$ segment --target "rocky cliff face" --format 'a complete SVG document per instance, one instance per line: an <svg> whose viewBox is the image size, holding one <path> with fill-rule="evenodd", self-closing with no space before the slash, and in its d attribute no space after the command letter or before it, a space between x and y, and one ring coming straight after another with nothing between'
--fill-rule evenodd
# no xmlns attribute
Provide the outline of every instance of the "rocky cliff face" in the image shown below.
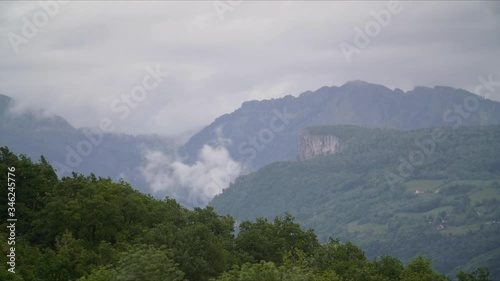
<svg viewBox="0 0 500 281"><path fill-rule="evenodd" d="M334 136L330 135L312 135L306 132L305 132L300 135L299 139L298 160L301 161L308 160L316 157L335 153L340 148L340 144L338 138Z"/></svg>

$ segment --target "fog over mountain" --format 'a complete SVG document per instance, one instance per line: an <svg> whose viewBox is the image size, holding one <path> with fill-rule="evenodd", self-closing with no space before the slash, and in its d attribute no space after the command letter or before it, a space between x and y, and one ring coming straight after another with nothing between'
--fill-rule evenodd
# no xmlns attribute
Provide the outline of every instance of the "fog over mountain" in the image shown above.
<svg viewBox="0 0 500 281"><path fill-rule="evenodd" d="M173 197L186 206L204 206L239 176L256 170L274 161L296 161L298 153L298 136L304 128L316 125L356 125L375 128L390 128L404 130L444 126L466 126L500 124L500 103L476 95L464 90L441 86L432 88L418 87L411 91L392 90L384 86L357 80L339 86L323 87L315 91L304 92L297 97L289 96L270 100L248 101L231 113L221 116L192 137L183 146L179 146L171 139L155 135L144 135L134 136L103 131L99 128L88 128L76 129L59 116L48 117L41 109L38 115L16 112L15 102L2 95L1 112L3 120L1 142L16 151L23 152L37 159L42 153L58 170L60 176L67 176L73 171L87 174L91 172L116 179L123 178L131 182L141 191L162 198L166 196Z"/></svg>
<svg viewBox="0 0 500 281"><path fill-rule="evenodd" d="M26 20L33 23L33 16L44 11L38 2L2 2L0 6L0 58L0 93L15 98L21 108L41 107L64 118L75 127L96 127L103 118L114 118L117 132L133 134L160 134L185 140L219 116L231 112L245 101L277 98L287 95L297 95L303 92L358 79L408 91L418 86L448 85L474 92L481 76L493 75L493 81L499 81L500 50L499 46L500 11L498 2L417 2L401 2L401 12L392 15L389 23L358 53L353 53L349 64L339 46L344 42L355 46L356 27L363 31L368 23L375 21L373 14L387 11L389 2L295 1L244 1L223 14L222 21L214 5L215 1L92 2L88 1L60 4L57 13L24 44L19 44L17 54L10 39L13 34L21 36ZM111 109L113 103L129 93L148 75L147 66L155 69L158 64L168 75L135 106L125 120L118 119L118 114ZM500 101L499 90L489 97Z"/></svg>

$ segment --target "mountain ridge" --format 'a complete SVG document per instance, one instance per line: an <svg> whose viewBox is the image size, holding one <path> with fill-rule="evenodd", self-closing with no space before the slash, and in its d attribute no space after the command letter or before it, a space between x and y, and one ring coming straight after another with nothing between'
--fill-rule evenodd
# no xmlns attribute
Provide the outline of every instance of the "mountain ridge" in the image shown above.
<svg viewBox="0 0 500 281"><path fill-rule="evenodd" d="M142 135L136 136L119 133L100 133L89 138L90 132L94 129L84 128L75 128L61 116L39 114L36 110L19 112L9 112L10 107L14 105L15 99L5 95L0 95L0 146L7 146L14 152L24 154L33 159L38 159L43 155L57 170L59 176L70 176L72 172L87 174L93 173L98 176L109 177L115 180L122 178L126 179L143 193L151 193L149 186L140 175L139 168L143 163L143 148L159 149L165 151L173 151L173 140L157 135ZM87 153L79 153L79 144L81 151L84 143L91 152Z"/></svg>
<svg viewBox="0 0 500 281"><path fill-rule="evenodd" d="M51 163L55 161L65 166L55 165L67 175L71 171L86 174L93 172L116 179L128 174L136 174L133 179L125 178L144 193L152 192L151 186L155 185L155 190L170 190L160 180L164 175L146 178L139 168L146 167L158 167L157 173L165 172L168 177L170 163L184 164L189 169L194 169L198 163L206 164L207 159L200 159L200 153L205 146L228 151L228 162L237 161L244 173L254 171L272 162L296 160L298 155L298 136L305 127L323 125L355 125L372 128L390 128L408 130L419 128L453 125L477 125L500 124L500 103L482 98L464 90L444 86L426 87L420 86L405 92L396 88L392 90L382 85L355 80L340 86L325 86L313 91L306 91L296 96L288 95L278 98L259 101L255 100L243 102L241 106L230 113L221 115L193 136L179 149L174 142L159 135L139 136L104 134L104 142L94 147L95 151L83 159L77 168L67 165L67 158L75 155L76 146L87 139L83 128L75 128L61 117L45 118L43 114L27 112L5 115L14 100L7 96L0 97L0 128L3 133L0 137L0 145L7 145L15 152L24 153L36 160L43 153ZM456 106L462 106L467 99L477 102L477 110L465 118L454 112ZM216 171L218 177L235 178L234 172L226 167L206 166L208 173ZM150 160L143 149L148 148L153 152L168 156L169 162L148 164ZM161 197L168 195L168 192L154 194Z"/></svg>
<svg viewBox="0 0 500 281"><path fill-rule="evenodd" d="M348 82L341 86L325 86L313 91L306 91L296 97L288 95L281 98L258 101L254 100L245 102L235 111L222 115L189 139L182 148L183 154L189 163L195 163L198 151L205 145L218 145L218 138L228 139L231 143L226 147L235 161L247 163L252 171L274 161L294 160L297 154L297 142L295 137L307 126L352 124L367 127L376 127L400 129L406 130L450 125L458 122L454 106L463 104L469 98L478 104L477 112L466 118L459 120L464 125L477 125L500 124L500 103L487 99L464 90L445 86L426 87L420 86L405 92L397 88L392 90L383 85L373 84L359 80ZM262 141L265 130L269 136L270 123L276 116L276 111L296 116L286 125L284 130L273 132L269 142ZM261 141L254 145L249 145L255 138ZM444 114L449 110L453 110L448 115Z"/></svg>

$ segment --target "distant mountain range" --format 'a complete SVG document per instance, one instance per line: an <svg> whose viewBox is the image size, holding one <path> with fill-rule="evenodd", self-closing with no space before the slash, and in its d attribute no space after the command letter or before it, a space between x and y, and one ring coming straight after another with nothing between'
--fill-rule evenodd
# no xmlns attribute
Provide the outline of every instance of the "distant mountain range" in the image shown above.
<svg viewBox="0 0 500 281"><path fill-rule="evenodd" d="M485 99L464 90L438 86L433 88L419 87L407 92L398 89L392 90L384 86L360 81L353 81L340 86L324 87L312 92L301 93L298 97L288 96L277 99L244 102L241 107L232 113L221 116L194 136L184 145L183 150L189 162L196 161L197 153L206 143L216 145L222 142L226 146L234 160L245 163L253 170L275 161L295 160L297 156L298 136L301 130L309 126L320 125L357 125L370 128L389 128L406 130L420 128L456 125L459 121L461 125L477 125L500 124L500 103Z"/></svg>
<svg viewBox="0 0 500 281"><path fill-rule="evenodd" d="M317 125L340 125L347 124L373 128L390 128L407 130L411 129L460 124L465 125L477 125L500 124L500 103L484 99L467 91L448 87L417 87L411 91L405 92L399 89L391 90L386 87L361 81L352 81L341 86L323 87L313 92L309 91L294 97L289 95L278 99L244 102L240 108L233 112L220 117L189 139L187 143L179 148L174 147L173 141L162 136L162 131L155 135L145 135L135 136L123 134L104 134L102 143L92 147L93 151L89 156L84 156L78 165L68 165L67 157L75 156L68 149L75 151L79 143L88 139L85 134L86 128L75 128L60 116L46 117L31 113L15 114L7 113L14 100L7 96L0 94L0 145L10 147L13 152L26 154L36 160L42 154L58 169L60 174L69 175L71 170L85 174L93 173L115 179L123 178L131 183L138 189L147 193L151 191L146 181L138 170L144 163L144 149L159 151L172 155L177 149L186 164L192 164L198 161L199 153L204 145L226 147L232 159L245 165L249 172L276 161L297 160L298 136L305 127Z"/></svg>
<svg viewBox="0 0 500 281"><path fill-rule="evenodd" d="M115 180L122 178L134 185L138 189L145 193L150 193L149 188L140 175L138 168L143 163L142 148L148 148L169 151L173 150L173 142L167 138L155 135L149 135L135 136L123 134L102 134L102 140L94 145L87 135L96 140L100 139L98 135L86 134L86 128L76 129L60 116L45 116L31 112L19 113L11 113L9 109L15 100L7 96L0 94L0 146L8 146L11 151L31 157L36 162L42 154L57 170L60 176L70 176L73 171L87 175L93 173L98 176L109 177ZM91 145L90 152L87 156L88 146L81 145L80 150L84 152L79 154L78 145L84 142Z"/></svg>
<svg viewBox="0 0 500 281"><path fill-rule="evenodd" d="M371 257L387 253L406 260L420 253L435 258L436 267L445 273L485 265L491 266L494 277L500 278L499 218L500 130L500 103L482 98L467 91L448 87L419 87L407 92L361 81L351 81L339 87L333 86L277 99L244 102L238 110L221 116L192 137L182 147L175 147L173 140L157 135L96 134L94 129L74 127L58 115L49 117L31 112L11 113L14 99L0 94L0 146L8 146L14 153L26 155L36 160L42 155L65 177L74 172L127 180L134 188L150 194L152 183L140 170L149 163L144 151L160 152L170 157L152 154L157 161L148 171L158 190L165 184L195 182L200 185L187 191L182 184L178 194L194 197L209 188L208 177L198 177L199 173L218 171L200 163L200 152L207 146L220 149L203 154L205 159L217 154L217 159L208 159L209 165L220 165L227 156L243 165L247 174L240 177L211 203L220 214L228 213L240 220L259 216L272 217L290 211L304 227L315 227L320 237L335 236L356 241ZM416 162L415 146L420 149L420 157L429 153L414 142L432 139L435 127L441 127L446 134L444 142L435 147L433 155L424 159L425 164L413 169L406 176L401 171L402 161ZM169 177L169 162L175 162L174 167L181 171L174 180ZM388 184L387 171L400 180ZM178 175L190 175L195 181L179 180ZM167 195L179 199L167 192L155 196Z"/></svg>

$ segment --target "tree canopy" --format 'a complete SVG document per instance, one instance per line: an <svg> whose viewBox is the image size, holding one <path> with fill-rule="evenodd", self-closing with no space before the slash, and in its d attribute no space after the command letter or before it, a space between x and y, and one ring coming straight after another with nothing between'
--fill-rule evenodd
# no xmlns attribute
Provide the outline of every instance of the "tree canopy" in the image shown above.
<svg viewBox="0 0 500 281"><path fill-rule="evenodd" d="M272 221L261 218L254 221L244 221L239 224L239 231L235 233L235 220L230 216L220 216L210 207L191 210L184 208L172 199L159 200L139 192L123 181L114 182L108 178L76 174L58 180L53 169L43 157L36 164L23 155L17 157L5 147L0 149L0 182L6 183L7 167L16 167L16 212L19 218L16 230L16 273L9 273L5 267L0 273L0 280L27 281L131 281L189 280L198 281L260 280L264 281L277 280L381 280L446 280L445 276L433 269L430 260L420 257L405 265L395 258L384 255L370 262L359 247L349 242L343 243L337 239L331 239L326 243L321 244L312 229L304 230L289 213ZM461 281L488 280L488 270L480 268L470 272L462 272L457 276ZM6 213L6 189L2 189L1 200L2 213ZM7 243L1 243L0 248L4 258L9 251ZM3 242L8 236L3 230L0 234ZM2 222L1 229L6 229L6 223ZM426 279L415 279L419 276Z"/></svg>

